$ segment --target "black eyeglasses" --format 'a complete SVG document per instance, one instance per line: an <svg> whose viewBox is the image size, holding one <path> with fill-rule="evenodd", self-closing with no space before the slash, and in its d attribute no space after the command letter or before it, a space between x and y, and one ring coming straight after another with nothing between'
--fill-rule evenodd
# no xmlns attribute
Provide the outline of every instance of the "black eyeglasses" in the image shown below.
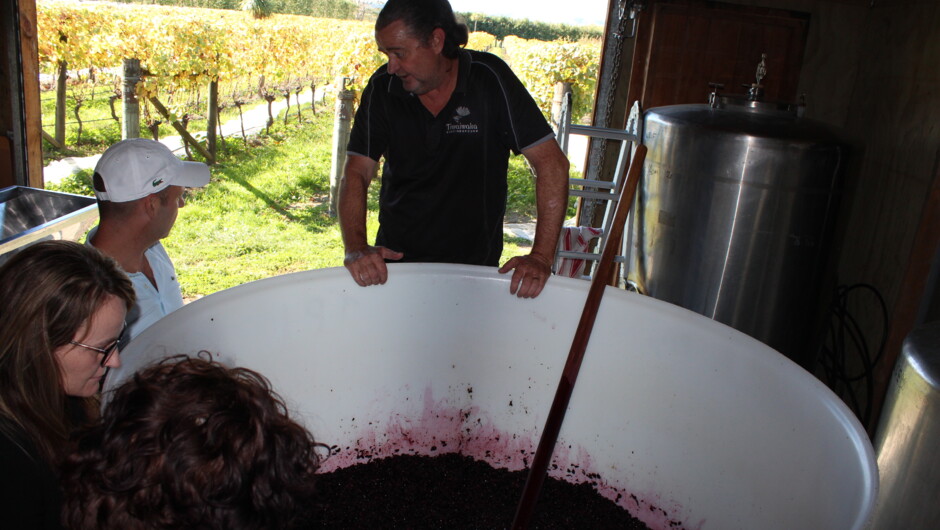
<svg viewBox="0 0 940 530"><path fill-rule="evenodd" d="M100 363L100 366L104 367L107 363L115 351L123 350L129 341L129 338L127 334L126 320L118 337L114 342L104 348L100 348L88 345L75 341L69 341L69 343L78 346L103 354L103 357Z"/></svg>

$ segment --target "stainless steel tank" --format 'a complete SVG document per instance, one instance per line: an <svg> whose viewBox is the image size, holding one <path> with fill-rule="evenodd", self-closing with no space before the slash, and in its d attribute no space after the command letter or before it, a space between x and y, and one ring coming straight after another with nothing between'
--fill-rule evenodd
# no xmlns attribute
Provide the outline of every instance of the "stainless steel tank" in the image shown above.
<svg viewBox="0 0 940 530"><path fill-rule="evenodd" d="M813 318L820 304L820 279L828 254L846 149L835 133L820 123L798 117L796 107L740 98L715 96L710 104L677 105L649 109L645 114L643 140L649 149L627 239L631 256L626 275L628 282L641 292L697 312L749 334L806 366L810 359L808 343L812 334Z"/></svg>
<svg viewBox="0 0 940 530"><path fill-rule="evenodd" d="M874 440L881 483L871 528L935 528L940 518L940 506L936 502L936 494L940 486L940 460L935 456L940 441L940 322L932 322L917 327L906 337L891 380Z"/></svg>

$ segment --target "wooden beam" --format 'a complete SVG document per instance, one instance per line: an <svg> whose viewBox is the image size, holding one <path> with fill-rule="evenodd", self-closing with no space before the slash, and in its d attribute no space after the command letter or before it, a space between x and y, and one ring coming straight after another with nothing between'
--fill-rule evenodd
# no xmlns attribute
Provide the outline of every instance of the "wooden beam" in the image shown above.
<svg viewBox="0 0 940 530"><path fill-rule="evenodd" d="M43 176L42 145L41 133L42 129L39 82L38 39L36 0L18 0L20 27L20 45L22 57L23 79L23 96L26 130L27 180L29 187L44 188Z"/></svg>
<svg viewBox="0 0 940 530"><path fill-rule="evenodd" d="M81 155L81 153L70 149L56 141L55 138L44 130L41 130L41 134L43 139L50 143L51 145L65 154L70 156L74 156Z"/></svg>
<svg viewBox="0 0 940 530"><path fill-rule="evenodd" d="M644 100L646 93L647 76L650 59L650 51L655 31L655 20L654 12L655 4L647 6L640 12L637 25L638 29L631 56L624 58L625 64L629 64L627 83L625 89L627 93L626 102L639 101L641 110L648 108ZM624 122L629 111L629 107L625 107Z"/></svg>
<svg viewBox="0 0 940 530"><path fill-rule="evenodd" d="M214 156L194 138L187 131L177 120L173 120L169 112L163 104L155 97L151 97L149 100L163 117L168 120L186 142L198 151L205 159L207 164L212 165L215 163Z"/></svg>

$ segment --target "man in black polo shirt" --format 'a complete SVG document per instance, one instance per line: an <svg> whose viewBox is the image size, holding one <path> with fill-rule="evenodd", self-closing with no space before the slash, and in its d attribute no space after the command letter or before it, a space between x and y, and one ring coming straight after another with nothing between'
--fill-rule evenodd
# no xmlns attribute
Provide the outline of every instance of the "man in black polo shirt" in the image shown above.
<svg viewBox="0 0 940 530"><path fill-rule="evenodd" d="M359 286L382 284L387 280L386 260L461 263L497 266L502 250L502 225L506 202L509 152L522 153L535 169L538 224L531 254L510 259L499 271L503 273L514 270L509 291L521 297L536 297L549 277L567 202L568 161L554 140L553 132L527 91L505 63L491 54L461 49L469 37L466 25L458 24L447 0L388 0L376 22L376 42L389 61L373 74L361 97L349 143L347 164L339 198L339 212L346 254L345 264ZM383 156L385 160L380 195L379 231L373 247L366 240L366 192Z"/></svg>

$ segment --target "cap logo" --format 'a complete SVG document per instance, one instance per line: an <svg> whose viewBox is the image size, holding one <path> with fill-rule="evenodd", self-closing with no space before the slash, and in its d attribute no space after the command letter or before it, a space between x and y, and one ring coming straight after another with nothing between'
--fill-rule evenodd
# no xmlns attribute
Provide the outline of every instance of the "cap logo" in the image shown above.
<svg viewBox="0 0 940 530"><path fill-rule="evenodd" d="M157 178L159 179L154 179L152 182L152 186L155 187L156 187L163 183L165 179L161 178Z"/></svg>

